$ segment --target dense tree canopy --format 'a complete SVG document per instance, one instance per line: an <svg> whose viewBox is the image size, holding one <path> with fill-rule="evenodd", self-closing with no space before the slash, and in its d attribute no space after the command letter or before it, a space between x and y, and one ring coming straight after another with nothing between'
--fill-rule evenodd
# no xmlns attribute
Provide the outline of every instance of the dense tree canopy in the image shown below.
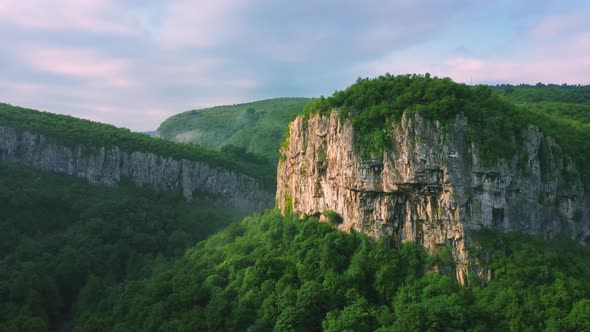
<svg viewBox="0 0 590 332"><path fill-rule="evenodd" d="M276 98L241 104L221 106L189 111L177 114L167 119L159 126L158 131L162 138L179 141L193 143L206 147L219 150L228 145L244 148L246 152L258 155L269 160L275 168L278 157L278 149L284 131L293 116L302 113L304 105L311 99L308 98Z"/></svg>
<svg viewBox="0 0 590 332"><path fill-rule="evenodd" d="M494 257L488 265L495 278L484 286L473 276L468 287L459 286L453 276L429 272L436 266L449 264L444 251L434 256L426 255L422 246L406 242L399 250L387 248L384 242L375 242L360 233L345 234L313 218L300 220L298 216L282 217L275 211L264 215L248 217L240 224L234 224L191 249L169 269L154 272L149 279L130 282L111 291L76 320L76 330L84 331L98 322L108 330L127 331L164 330L195 331L199 330L220 331L443 331L473 330L478 331L525 331L550 330L573 331L589 323L588 300L590 293L590 250L569 241L557 241L547 244L540 239L514 234L506 235L490 233L480 235L483 246L479 250Z"/></svg>
<svg viewBox="0 0 590 332"><path fill-rule="evenodd" d="M244 215L228 207L221 207L208 199L196 195L193 201L187 202L181 193L157 193L151 190L128 185L110 188L92 186L82 179L53 175L11 164L0 164L0 331L46 331L51 327L56 328L68 322L70 316L77 316L79 308L91 308L116 283L147 277L172 259L182 255L186 248L224 226L239 220Z"/></svg>
<svg viewBox="0 0 590 332"><path fill-rule="evenodd" d="M506 96L513 102L518 104L525 103L534 103L551 102L575 104L585 104L590 103L590 85L572 85L564 84L560 85L539 83L535 85L522 84L516 85L505 84L493 86L492 88L494 92L502 94Z"/></svg>

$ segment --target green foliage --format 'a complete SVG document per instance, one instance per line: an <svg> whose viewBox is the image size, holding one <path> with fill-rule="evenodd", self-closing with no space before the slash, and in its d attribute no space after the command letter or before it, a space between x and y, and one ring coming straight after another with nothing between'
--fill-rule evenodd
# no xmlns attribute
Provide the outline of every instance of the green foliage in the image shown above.
<svg viewBox="0 0 590 332"><path fill-rule="evenodd" d="M534 124L542 130L546 136L553 137L560 146L573 160L587 190L590 190L590 169L584 166L590 164L590 155L586 152L590 150L590 86L554 85L538 84L534 86L526 85L513 86L509 85L499 85L492 88L496 94L500 95L519 106L520 115L526 123ZM541 148L545 149L541 155L541 167L546 166L548 162L546 146L542 144ZM572 177L565 180L571 181ZM576 174L569 174L570 177Z"/></svg>
<svg viewBox="0 0 590 332"><path fill-rule="evenodd" d="M297 216L283 217L275 210L263 215L248 217L238 225L232 225L191 249L169 269L154 272L149 279L130 282L101 297L98 303L76 321L81 327L89 324L85 317L110 317L110 323L104 329L132 331L168 329L172 321L176 330L255 331L269 330L286 331L412 331L473 330L477 331L570 330L583 330L588 324L588 299L590 295L590 250L570 241L558 240L548 244L539 239L513 234L488 234L491 241L483 242L493 258L490 267L495 277L487 286L460 287L452 275L426 273L434 260L426 255L422 247L414 243L404 243L399 250L387 248L386 241L375 242L362 234L340 232L312 217L302 220ZM447 257L447 250L441 250L440 257Z"/></svg>
<svg viewBox="0 0 590 332"><path fill-rule="evenodd" d="M590 296L590 282L588 278L590 274L590 248L581 246L572 241L558 238L548 243L539 238L516 233L506 234L489 233L476 236L483 249L492 255L492 261L489 266L493 274L493 281L485 287L473 288L473 295L477 298L476 307L488 309L499 330L521 331L554 330L558 331L569 330L580 330L569 317L574 317L582 324L589 314L577 306Z"/></svg>
<svg viewBox="0 0 590 332"><path fill-rule="evenodd" d="M247 152L246 148L242 146L237 146L230 144L221 147L221 152L228 156L230 156L236 159L253 163L264 164L268 164L268 160L267 160L260 156L250 152Z"/></svg>
<svg viewBox="0 0 590 332"><path fill-rule="evenodd" d="M590 331L590 299L585 299L579 301L574 304L570 314L566 317L564 321L564 325L568 331Z"/></svg>
<svg viewBox="0 0 590 332"><path fill-rule="evenodd" d="M173 116L165 120L158 129L160 136L166 140L190 143L224 152L234 160L245 165L247 169L262 177L269 188L276 188L276 165L280 158L284 160L285 156L279 156L280 145L285 139L284 135L285 129L293 116L302 112L304 105L311 99L307 98L277 98L236 105L220 106L181 113Z"/></svg>
<svg viewBox="0 0 590 332"><path fill-rule="evenodd" d="M325 217L329 224L336 226L342 223L343 222L343 218L336 212L331 210L327 210L322 213L324 217Z"/></svg>
<svg viewBox="0 0 590 332"><path fill-rule="evenodd" d="M85 323L76 326L76 330L85 331L96 330L105 331L113 322L109 315L88 315L87 311L97 307L99 300L120 282L144 278L156 271L165 271L171 259L181 256L186 249L220 228L240 219L244 214L226 207L220 206L196 194L193 201L187 202L181 193L159 192L128 185L111 188L92 186L82 179L48 174L17 165L0 164L0 331L38 331L59 330L70 314Z"/></svg>
<svg viewBox="0 0 590 332"><path fill-rule="evenodd" d="M521 84L516 86L508 84L497 85L492 88L495 93L502 94L515 103L542 103L546 102L555 103L553 102L562 103L584 104L590 102L590 85L583 86L562 84L563 85L537 83L536 85Z"/></svg>
<svg viewBox="0 0 590 332"><path fill-rule="evenodd" d="M470 87L464 84L458 84L447 78L440 79L429 75L401 75L395 76L388 74L374 79L361 79L343 91L337 91L331 97L312 100L305 108L306 114L325 114L335 108L339 109L341 120L349 119L358 134L356 140L357 148L361 149L365 158L380 158L384 150L391 142L390 132L392 123L399 122L405 111L409 114L416 112L428 119L441 121L444 125L461 113L467 117L471 127L470 138L480 143L483 159L487 162L492 162L500 158L510 158L514 153L513 137L516 129L522 125L515 122L515 107L493 94L487 86Z"/></svg>
<svg viewBox="0 0 590 332"><path fill-rule="evenodd" d="M227 145L233 145L244 149L249 153L255 154L268 160L268 164L273 167L268 170L276 176L276 166L279 156L279 146L282 140L284 131L293 116L302 112L304 105L311 99L305 98L277 98L236 105L220 106L181 113L173 116L165 120L158 129L158 133L164 138L168 140L193 143L201 146L218 150Z"/></svg>
<svg viewBox="0 0 590 332"><path fill-rule="evenodd" d="M219 167L240 172L262 180L270 188L276 187L276 176L269 175L268 170L262 167L267 165L267 161L237 160L218 152L210 150L194 145L176 143L151 137L147 135L132 132L127 129L121 128L106 124L80 119L74 117L43 112L22 108L0 103L0 125L46 135L51 142L72 146L84 145L90 148L94 147L117 146L123 150L145 152L180 159L185 159L204 162L214 167Z"/></svg>
<svg viewBox="0 0 590 332"><path fill-rule="evenodd" d="M501 158L511 159L516 151L515 141L530 123L540 128L546 136L551 136L573 160L586 188L590 190L590 169L582 166L590 164L590 120L590 86L558 86L554 85L518 86L501 86L491 87L480 85L473 87L452 82L449 78L434 78L429 75L386 75L371 79L361 79L343 91L337 91L331 97L315 99L305 106L305 114L326 114L336 107L342 120L349 119L357 133L356 146L365 158L380 158L384 150L392 141L391 126L400 120L403 114L418 113L426 119L441 121L443 127L460 113L467 118L470 128L465 139L479 145L483 164L490 164ZM575 179L578 173L570 172L564 180L566 184ZM548 163L546 149L541 155L544 168Z"/></svg>

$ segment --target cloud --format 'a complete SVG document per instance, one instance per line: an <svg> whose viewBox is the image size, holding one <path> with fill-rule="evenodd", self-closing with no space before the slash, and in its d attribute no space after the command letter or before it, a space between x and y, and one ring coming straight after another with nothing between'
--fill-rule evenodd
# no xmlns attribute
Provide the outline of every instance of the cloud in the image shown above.
<svg viewBox="0 0 590 332"><path fill-rule="evenodd" d="M418 47L402 52L394 52L380 59L364 63L357 69L369 76L382 74L386 72L396 73L422 73L429 72L434 75L450 77L456 81L468 83L534 83L538 82L553 83L590 84L590 30L587 29L588 13L581 12L547 16L539 19L527 29L516 32L503 44L504 48L495 52L475 53L466 48L451 48L449 52L433 57L429 55L430 49Z"/></svg>
<svg viewBox="0 0 590 332"><path fill-rule="evenodd" d="M535 10L522 10L532 5L530 1L525 5L503 0L502 5L461 0L419 0L381 1L328 0L324 1L226 0L213 1L189 0L5 0L0 3L0 34L5 42L0 47L0 101L61 113L73 114L139 130L153 129L168 116L188 109L235 103L280 96L316 96L344 88L360 76L373 76L385 73L429 72L467 82L473 77L474 82L521 82L552 81L573 83L587 82L590 47L587 27L588 13L572 4L559 10L555 1L534 2Z"/></svg>
<svg viewBox="0 0 590 332"><path fill-rule="evenodd" d="M59 1L45 0L3 0L0 6L0 23L7 23L31 29L50 30L61 30L78 29L92 32L124 34L135 34L139 32L137 21L131 20L125 15L127 11L114 0L63 0Z"/></svg>
<svg viewBox="0 0 590 332"><path fill-rule="evenodd" d="M460 0L446 0L434 2L416 1L392 1L386 2L375 0L359 1L347 1L329 0L318 2L302 1L298 2L264 1L264 5L258 6L251 10L251 19L257 23L250 27L253 38L247 39L254 47L260 47L266 55L269 50L278 49L280 54L284 54L285 60L290 63L295 59L302 61L324 60L329 57L333 61L373 58L393 49L399 49L422 42L443 30L453 18L470 9L469 2ZM292 52L298 55L291 56Z"/></svg>
<svg viewBox="0 0 590 332"><path fill-rule="evenodd" d="M530 29L530 35L534 38L542 40L549 40L557 38L568 38L579 33L587 30L587 26L590 19L590 15L584 13L579 14L572 14L551 16L542 19Z"/></svg>
<svg viewBox="0 0 590 332"><path fill-rule="evenodd" d="M218 46L228 42L237 37L240 31L239 24L240 13L247 2L242 0L191 1L189 0L179 0L170 2L162 21L155 33L158 44L163 47L170 48L205 48Z"/></svg>
<svg viewBox="0 0 590 332"><path fill-rule="evenodd" d="M43 46L37 46L35 47L27 47L21 50L21 60L25 61L25 64L36 69L64 77L85 80L89 80L95 83L105 84L116 87L129 87L135 84L134 80L125 73L129 65L128 61L120 59L113 59L100 54L93 50L86 49L64 48L59 48Z"/></svg>

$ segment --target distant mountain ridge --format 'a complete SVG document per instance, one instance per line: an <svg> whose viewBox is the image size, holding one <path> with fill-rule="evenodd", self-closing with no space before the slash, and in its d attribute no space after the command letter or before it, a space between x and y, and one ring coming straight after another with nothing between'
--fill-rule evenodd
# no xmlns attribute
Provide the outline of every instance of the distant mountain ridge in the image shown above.
<svg viewBox="0 0 590 332"><path fill-rule="evenodd" d="M152 131L139 132L146 135L147 135L151 137L157 137L157 132L156 130L152 130Z"/></svg>
<svg viewBox="0 0 590 332"><path fill-rule="evenodd" d="M275 98L234 105L219 106L184 112L173 116L162 122L157 131L159 137L176 142L193 143L205 147L220 150L226 146L234 146L244 149L248 153L252 153L267 159L274 169L278 160L278 149L288 124L295 115L301 114L305 106L312 98Z"/></svg>
<svg viewBox="0 0 590 332"><path fill-rule="evenodd" d="M127 179L137 185L148 186L158 190L181 190L188 199L196 192L209 194L234 207L247 212L262 211L273 206L273 190L264 185L263 178L255 178L255 172L248 172L247 165L235 163L223 154L198 147L178 144L134 133L112 126L74 118L24 109L2 104L0 108L0 161L18 163L56 173L86 178L90 183L104 185L114 185Z"/></svg>
<svg viewBox="0 0 590 332"><path fill-rule="evenodd" d="M567 85L545 84L539 83L535 85L515 85L503 84L490 87L495 93L503 96L513 103L527 107L534 111L556 118L563 120L571 120L586 125L590 124L590 85Z"/></svg>

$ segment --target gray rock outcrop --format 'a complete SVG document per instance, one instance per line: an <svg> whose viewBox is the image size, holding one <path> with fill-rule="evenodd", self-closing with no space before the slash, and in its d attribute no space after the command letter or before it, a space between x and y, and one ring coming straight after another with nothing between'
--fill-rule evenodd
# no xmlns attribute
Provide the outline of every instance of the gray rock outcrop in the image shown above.
<svg viewBox="0 0 590 332"><path fill-rule="evenodd" d="M182 159L180 160L143 152L124 151L116 146L100 147L90 147L82 145L68 146L56 143L44 135L23 131L8 127L0 127L0 161L17 163L46 171L85 178L92 184L112 186L127 178L137 185L148 186L156 190L182 190L185 197L190 198L196 192L208 194L214 198L246 212L259 212L274 206L274 193L264 188L258 180L238 172L210 166L206 163Z"/></svg>
<svg viewBox="0 0 590 332"><path fill-rule="evenodd" d="M355 133L349 121L341 122L335 109L329 116L315 115L308 119L296 118L289 126L289 146L283 149L278 168L277 204L283 212L291 208L293 212L308 215L319 215L327 211L335 211L344 221L336 227L346 231L353 229L375 238L387 236L392 244L413 241L423 244L428 251L435 252L440 246L451 246L457 279L464 284L470 259L466 248L470 243L469 231L488 229L504 232L515 231L541 235L548 239L560 234L584 243L590 236L589 199L571 161L552 138L544 136L536 127L530 126L515 138L516 152L511 160L499 160L484 166L477 144L467 142L466 135L469 129L466 118L460 114L444 128L438 121L426 121L418 115L404 115L402 120L389 128L393 142L380 159L364 160L354 148Z"/></svg>

